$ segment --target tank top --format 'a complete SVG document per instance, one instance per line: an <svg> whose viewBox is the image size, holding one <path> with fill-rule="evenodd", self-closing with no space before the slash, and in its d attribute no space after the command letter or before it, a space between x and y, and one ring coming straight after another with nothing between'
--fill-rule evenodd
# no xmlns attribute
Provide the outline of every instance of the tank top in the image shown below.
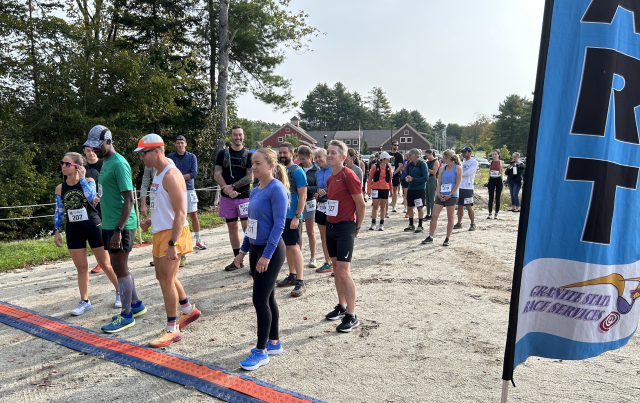
<svg viewBox="0 0 640 403"><path fill-rule="evenodd" d="M444 196L451 194L450 190L448 191L443 191L441 186L450 185L450 189L453 189L455 186L457 177L456 168L457 164L454 163L452 170L448 172L444 166L442 173L442 177L440 193ZM456 194L452 194L453 197L458 197L458 192L454 193Z"/></svg>
<svg viewBox="0 0 640 403"><path fill-rule="evenodd" d="M163 180L166 173L171 169L178 169L174 166L168 165L162 172L155 175L149 191L151 216L152 231L154 234L162 231L172 229L175 216L175 213L172 207L169 195L163 186ZM184 196L184 201L185 211L186 213L187 197L187 192L185 189ZM189 226L185 216L184 226Z"/></svg>
<svg viewBox="0 0 640 403"><path fill-rule="evenodd" d="M489 171L497 171L501 172L501 170L500 161L492 161L489 169L491 170Z"/></svg>
<svg viewBox="0 0 640 403"><path fill-rule="evenodd" d="M89 202L86 198L83 191L82 186L79 182L72 186L68 185L66 181L62 182L61 197L64 205L67 222L67 229L74 228L78 229L86 225L93 227L101 224L101 220L97 211L92 202Z"/></svg>

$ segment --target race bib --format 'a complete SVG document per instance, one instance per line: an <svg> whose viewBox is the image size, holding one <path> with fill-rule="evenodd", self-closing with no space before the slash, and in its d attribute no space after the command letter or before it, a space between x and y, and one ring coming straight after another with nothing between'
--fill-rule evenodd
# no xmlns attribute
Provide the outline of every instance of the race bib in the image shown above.
<svg viewBox="0 0 640 403"><path fill-rule="evenodd" d="M150 193L150 209L152 210L156 210L157 208L155 201L156 194L154 193Z"/></svg>
<svg viewBox="0 0 640 403"><path fill-rule="evenodd" d="M316 201L317 200L313 199L306 202L306 207L307 211L312 211L316 210Z"/></svg>
<svg viewBox="0 0 640 403"><path fill-rule="evenodd" d="M326 215L327 214L329 216L337 216L338 212L338 206L339 202L335 200L329 200L328 202Z"/></svg>
<svg viewBox="0 0 640 403"><path fill-rule="evenodd" d="M248 212L249 202L245 202L247 203L243 203L238 206L239 207L240 215L248 215Z"/></svg>
<svg viewBox="0 0 640 403"><path fill-rule="evenodd" d="M495 178L495 177L499 177L501 176L500 171L491 170L490 173L490 177Z"/></svg>
<svg viewBox="0 0 640 403"><path fill-rule="evenodd" d="M69 222L77 222L84 221L88 220L88 216L86 208L82 207L84 208L72 210L68 210L68 214Z"/></svg>
<svg viewBox="0 0 640 403"><path fill-rule="evenodd" d="M423 207L423 203L422 199L415 199L414 202L415 207Z"/></svg>
<svg viewBox="0 0 640 403"><path fill-rule="evenodd" d="M377 189L373 189L371 193L372 193L372 198L374 199L378 199L379 195L378 197L378 191Z"/></svg>
<svg viewBox="0 0 640 403"><path fill-rule="evenodd" d="M98 189L97 193L98 197L102 197L103 193L103 188L101 184L98 184Z"/></svg>
<svg viewBox="0 0 640 403"><path fill-rule="evenodd" d="M197 203L198 201L198 200L197 196L195 192L191 192L193 193L189 193L190 198L190 202L193 203Z"/></svg>
<svg viewBox="0 0 640 403"><path fill-rule="evenodd" d="M465 198L464 201L464 205L468 205L473 204L474 200L474 198L472 197L468 197L470 198Z"/></svg>
<svg viewBox="0 0 640 403"><path fill-rule="evenodd" d="M452 188L452 184L448 183L450 184L442 184L441 187L441 193L447 192L451 192Z"/></svg>
<svg viewBox="0 0 640 403"><path fill-rule="evenodd" d="M258 221L255 219L248 219L247 227L245 235L249 238L255 240L257 237L257 231Z"/></svg>
<svg viewBox="0 0 640 403"><path fill-rule="evenodd" d="M517 167L514 166L512 169L513 175L517 175Z"/></svg>
<svg viewBox="0 0 640 403"><path fill-rule="evenodd" d="M317 209L318 211L323 213L326 214L327 212L328 203L326 202L320 202L322 203L318 203Z"/></svg>

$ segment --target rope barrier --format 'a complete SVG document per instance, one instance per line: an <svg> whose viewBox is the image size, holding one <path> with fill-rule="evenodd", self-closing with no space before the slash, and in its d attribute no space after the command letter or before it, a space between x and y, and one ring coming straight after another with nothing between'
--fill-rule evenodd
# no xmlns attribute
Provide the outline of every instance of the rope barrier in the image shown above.
<svg viewBox="0 0 640 403"><path fill-rule="evenodd" d="M7 218L0 219L0 221L15 220L20 220L33 219L50 217L54 217L54 215L46 215L42 216L25 217Z"/></svg>
<svg viewBox="0 0 640 403"><path fill-rule="evenodd" d="M29 205L19 206L14 206L0 207L0 209L6 209L21 208L38 207L42 206L55 205L55 203L50 203L46 204Z"/></svg>

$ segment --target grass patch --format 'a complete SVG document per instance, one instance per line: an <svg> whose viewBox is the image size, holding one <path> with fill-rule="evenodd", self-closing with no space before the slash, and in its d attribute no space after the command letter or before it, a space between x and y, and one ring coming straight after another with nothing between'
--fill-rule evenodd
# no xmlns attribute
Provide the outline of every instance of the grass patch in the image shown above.
<svg viewBox="0 0 640 403"><path fill-rule="evenodd" d="M35 240L26 240L11 242L0 242L0 272L53 261L70 259L70 256L66 244L66 238L63 234L63 247L59 248L55 245L53 236ZM198 214L201 229L215 228L225 223L225 219L218 217L218 211L216 209L212 211L203 211ZM147 232L142 232L142 238L144 243L151 243L153 236L151 229ZM135 243L139 243L139 233L136 229L136 234ZM190 220L188 219L190 230L193 231Z"/></svg>
<svg viewBox="0 0 640 403"><path fill-rule="evenodd" d="M484 186L484 184L488 183L489 177L489 168L481 168L477 171L474 182L475 186ZM501 197L500 210L503 211L509 210L511 207L511 199L508 186L504 184L503 191ZM522 201L522 189L519 195L521 203ZM486 191L487 198L488 196L488 188L484 188Z"/></svg>

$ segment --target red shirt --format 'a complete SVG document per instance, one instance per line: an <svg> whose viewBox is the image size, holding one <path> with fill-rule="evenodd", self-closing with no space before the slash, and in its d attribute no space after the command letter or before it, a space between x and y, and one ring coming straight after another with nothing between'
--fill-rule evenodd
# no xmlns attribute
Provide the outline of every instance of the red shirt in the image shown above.
<svg viewBox="0 0 640 403"><path fill-rule="evenodd" d="M362 194L362 186L360 181L356 174L350 169L344 169L336 175L332 175L327 178L328 196L329 201L338 201L338 212L336 216L327 215L327 221L333 224L345 221L355 221L356 217L356 204L351 195Z"/></svg>

